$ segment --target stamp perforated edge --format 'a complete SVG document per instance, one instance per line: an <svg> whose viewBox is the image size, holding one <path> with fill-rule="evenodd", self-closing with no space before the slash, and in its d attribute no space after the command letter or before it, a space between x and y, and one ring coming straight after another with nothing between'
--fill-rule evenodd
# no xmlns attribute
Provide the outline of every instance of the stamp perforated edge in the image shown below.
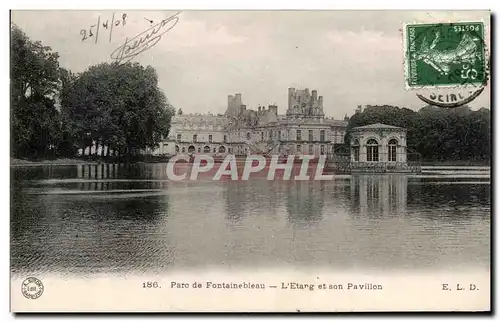
<svg viewBox="0 0 500 322"><path fill-rule="evenodd" d="M491 40L490 36L491 12L488 23L486 24L484 19L470 20L449 21L421 22L404 22L402 25L402 38L403 54L404 76L405 89L408 91L414 91L430 89L457 88L468 89L478 89L485 86L488 82L490 73L489 63L490 59L490 53L489 48L491 44L486 42L485 39ZM473 84L469 83L464 85L459 83L442 85L410 85L408 80L410 75L407 57L408 57L407 34L407 26L416 25L425 25L448 24L458 24L461 23L482 23L483 27L484 56L484 60L486 76L486 81L481 84L477 83Z"/></svg>

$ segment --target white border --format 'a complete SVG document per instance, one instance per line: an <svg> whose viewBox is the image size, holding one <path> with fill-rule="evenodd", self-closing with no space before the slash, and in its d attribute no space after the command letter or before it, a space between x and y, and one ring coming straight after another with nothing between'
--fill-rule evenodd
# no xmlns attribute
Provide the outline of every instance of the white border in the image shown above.
<svg viewBox="0 0 500 322"><path fill-rule="evenodd" d="M366 0L355 0L333 3L320 0L298 1L278 1L272 2L268 0L236 1L219 1L185 0L156 1L144 0L137 2L125 0L112 3L93 0L89 0L77 3L65 1L32 1L18 1L14 4L16 9L46 9L50 8L69 9L82 9L115 8L140 9L151 8L164 9L168 7L191 9L291 9L365 9L394 9L396 4L401 9L443 9L444 3L433 0L423 0L416 2L398 2L387 0L383 0L375 2ZM2 226L3 235L2 253L4 262L3 269L3 276L0 280L2 292L2 321L14 321L14 316L9 311L9 286L10 271L8 263L9 259L10 210L9 206L10 196L10 180L3 180L1 202L4 208L3 217L5 222ZM3 155L2 178L10 178L10 152L8 148L10 140L9 97L9 65L9 32L4 32L1 39L4 45L2 53L4 66L3 81L4 104L0 111L0 119L5 123L0 128L4 142L1 152ZM489 0L478 0L472 1L455 0L446 3L446 9L489 9L500 11L500 2ZM3 27L9 25L9 7L7 2L1 2L4 7L2 16ZM351 321L369 320L369 315L346 317ZM439 317L421 316L415 318L427 321L437 321ZM480 320L484 318L467 315L460 317L466 320ZM146 317L140 317L132 316L126 320L135 321L146 321ZM263 320L288 319L288 317L256 317ZM90 316L89 320L104 321L106 317ZM32 321L39 320L35 317L25 317L23 321ZM495 190L495 200L500 200L500 190ZM58 321L71 321L70 317L57 318ZM493 122L498 123L498 112L495 112ZM44 317L46 321L56 320L55 317ZM498 302L500 297L496 296L495 306L498 310ZM174 320L181 319L175 315L167 318ZM492 91L499 89L498 81ZM495 219L497 232L499 219ZM345 316L335 316L335 318L345 319ZM496 36L491 41L496 41L498 37ZM404 319L396 316L395 320ZM493 138L497 143L497 135ZM498 161L498 154L494 157Z"/></svg>

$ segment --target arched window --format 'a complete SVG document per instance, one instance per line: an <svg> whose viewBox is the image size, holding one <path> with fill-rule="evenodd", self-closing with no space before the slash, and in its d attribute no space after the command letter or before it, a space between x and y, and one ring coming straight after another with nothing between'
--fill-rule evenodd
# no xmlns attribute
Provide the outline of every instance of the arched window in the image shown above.
<svg viewBox="0 0 500 322"><path fill-rule="evenodd" d="M359 153L360 149L359 140L357 139L355 139L352 146L353 151L353 155L354 161L358 162L359 160Z"/></svg>
<svg viewBox="0 0 500 322"><path fill-rule="evenodd" d="M225 153L226 152L226 148L224 146L220 146L218 151L220 152L218 153Z"/></svg>
<svg viewBox="0 0 500 322"><path fill-rule="evenodd" d="M178 153L179 153L180 148L179 147L177 144L175 147L175 152Z"/></svg>
<svg viewBox="0 0 500 322"><path fill-rule="evenodd" d="M206 153L210 153L210 147L209 146L205 146L203 152Z"/></svg>
<svg viewBox="0 0 500 322"><path fill-rule="evenodd" d="M185 147L182 147L182 153L185 153Z"/></svg>
<svg viewBox="0 0 500 322"><path fill-rule="evenodd" d="M246 136L247 140L250 140L251 138L250 132L247 132Z"/></svg>
<svg viewBox="0 0 500 322"><path fill-rule="evenodd" d="M188 147L188 153L194 153L195 151L195 147L192 145Z"/></svg>
<svg viewBox="0 0 500 322"><path fill-rule="evenodd" d="M398 141L395 139L391 139L388 143L388 161L391 162L396 162L397 160L397 149Z"/></svg>
<svg viewBox="0 0 500 322"><path fill-rule="evenodd" d="M379 160L378 142L374 139L369 139L366 144L367 148L367 161L370 162L378 162Z"/></svg>

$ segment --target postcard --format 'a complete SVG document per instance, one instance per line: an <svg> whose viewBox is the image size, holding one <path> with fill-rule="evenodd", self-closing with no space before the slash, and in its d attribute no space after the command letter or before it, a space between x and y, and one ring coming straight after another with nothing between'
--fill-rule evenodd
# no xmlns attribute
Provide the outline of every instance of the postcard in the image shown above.
<svg viewBox="0 0 500 322"><path fill-rule="evenodd" d="M491 310L491 46L491 11L358 11L308 10L280 11L118 10L12 10L10 30L10 133L11 137L10 292L12 312L350 312L455 311L482 312Z"/></svg>

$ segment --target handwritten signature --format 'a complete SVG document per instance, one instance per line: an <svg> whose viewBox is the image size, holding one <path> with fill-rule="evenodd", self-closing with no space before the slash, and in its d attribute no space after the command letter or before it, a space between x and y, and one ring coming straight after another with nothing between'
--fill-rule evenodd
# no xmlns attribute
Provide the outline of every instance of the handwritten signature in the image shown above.
<svg viewBox="0 0 500 322"><path fill-rule="evenodd" d="M124 64L143 52L154 46L160 41L162 36L173 28L179 21L178 15L182 12L178 12L173 15L163 20L139 34L130 39L126 38L124 44L114 50L111 54L110 57L120 64Z"/></svg>

